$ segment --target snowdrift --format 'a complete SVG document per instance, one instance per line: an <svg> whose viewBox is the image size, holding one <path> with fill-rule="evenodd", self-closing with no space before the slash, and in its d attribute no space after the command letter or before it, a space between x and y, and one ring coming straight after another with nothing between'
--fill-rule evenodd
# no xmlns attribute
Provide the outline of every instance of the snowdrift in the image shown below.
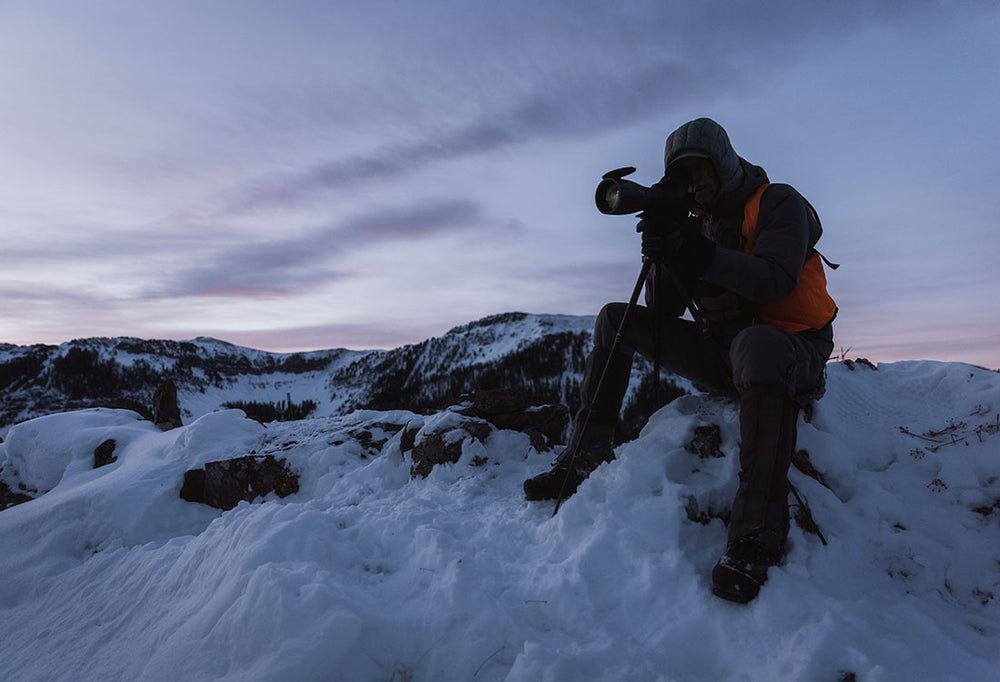
<svg viewBox="0 0 1000 682"><path fill-rule="evenodd" d="M520 482L547 467L554 453L537 453L526 435L506 430L462 439L459 462L435 466L427 478L413 477L402 435L417 428L416 441L451 421L452 413L369 412L262 426L234 410L211 413L187 426L165 433L125 411L91 410L53 415L14 426L0 448L4 480L39 492L36 499L0 512L0 679L11 680L707 680L996 680L1000 672L1000 374L965 364L906 362L871 366L830 364L827 390L810 423L800 423L799 444L814 468L790 476L824 537L793 524L789 554L752 605L738 606L712 597L707 577L726 539L723 518L735 489L738 433L735 405L698 394L679 398L653 415L639 438L621 447L553 517L553 505L524 502ZM184 470L247 453L274 454L300 474L300 492L281 499L271 495L225 512L178 498ZM721 457L687 449L697 426L719 426ZM93 469L93 450L108 438L116 440L116 462Z"/></svg>

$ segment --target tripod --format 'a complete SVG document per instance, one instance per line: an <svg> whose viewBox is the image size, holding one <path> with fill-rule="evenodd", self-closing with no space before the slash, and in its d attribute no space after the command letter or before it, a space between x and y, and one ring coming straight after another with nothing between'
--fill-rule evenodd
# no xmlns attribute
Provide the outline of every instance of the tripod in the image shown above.
<svg viewBox="0 0 1000 682"><path fill-rule="evenodd" d="M697 305L686 288L677 275L674 267L663 257L652 257L643 255L641 270L631 296L618 327L616 334L596 387L587 407L583 412L583 421L578 425L574 425L574 437L567 447L571 449L566 467L571 471L579 448L580 440L585 432L604 388L608 372L615 355L621 346L626 329L651 269L655 266L660 266L657 271L667 272L673 284L684 299L685 306L692 316L703 337L707 339L711 337L711 333L704 321ZM563 480L552 516L557 513L565 496L566 486L569 476ZM660 370L658 355L654 360L654 385L658 385ZM654 323L654 332L660 328L655 309L653 313Z"/></svg>

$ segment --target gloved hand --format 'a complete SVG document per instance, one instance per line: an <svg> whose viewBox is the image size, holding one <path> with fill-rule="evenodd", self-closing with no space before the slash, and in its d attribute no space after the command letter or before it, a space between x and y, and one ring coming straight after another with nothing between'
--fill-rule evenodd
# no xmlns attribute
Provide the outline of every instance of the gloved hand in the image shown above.
<svg viewBox="0 0 1000 682"><path fill-rule="evenodd" d="M701 234L697 221L678 222L647 212L639 214L640 220L636 228L642 233L642 256L665 262L677 268L677 274L685 281L693 281L701 276L709 266L714 255L716 244Z"/></svg>
<svg viewBox="0 0 1000 682"><path fill-rule="evenodd" d="M673 220L649 211L644 211L638 215L639 221L636 228L642 237L641 253L645 257L661 261L667 259L671 259L683 243L683 238L681 225Z"/></svg>

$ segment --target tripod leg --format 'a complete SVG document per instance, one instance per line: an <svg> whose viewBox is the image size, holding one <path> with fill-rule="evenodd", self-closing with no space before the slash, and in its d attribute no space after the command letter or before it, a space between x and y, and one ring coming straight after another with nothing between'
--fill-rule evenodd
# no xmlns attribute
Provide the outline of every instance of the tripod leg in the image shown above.
<svg viewBox="0 0 1000 682"><path fill-rule="evenodd" d="M623 339L624 334L653 263L652 259L644 259L640 273L630 299L623 315L596 388L584 415L582 423L576 427L581 435L585 433L592 415L600 397L615 355L620 347ZM553 516L557 513L565 496L567 477L563 482L556 503ZM579 446L579 442L571 442L569 447L573 448L568 460L568 466L571 471Z"/></svg>

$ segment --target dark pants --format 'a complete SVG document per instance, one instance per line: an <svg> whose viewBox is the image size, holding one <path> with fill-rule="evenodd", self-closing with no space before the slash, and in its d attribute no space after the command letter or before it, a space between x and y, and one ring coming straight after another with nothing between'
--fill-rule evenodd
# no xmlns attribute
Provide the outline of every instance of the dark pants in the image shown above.
<svg viewBox="0 0 1000 682"><path fill-rule="evenodd" d="M730 541L752 537L764 545L766 551L780 551L787 533L787 472L795 445L799 401L821 385L825 363L833 349L832 328L806 333L791 333L763 324L746 327L731 338L705 337L694 322L676 318L660 319L657 326L651 309L637 305L615 353L610 352L627 305L613 302L602 309L595 324L594 347L588 361L582 389L583 405L590 405L600 383L601 387L591 418L608 423L616 422L629 381L633 356L636 352L660 363L662 367L707 389L737 391L740 397L741 423L741 462L740 483L730 524Z"/></svg>

